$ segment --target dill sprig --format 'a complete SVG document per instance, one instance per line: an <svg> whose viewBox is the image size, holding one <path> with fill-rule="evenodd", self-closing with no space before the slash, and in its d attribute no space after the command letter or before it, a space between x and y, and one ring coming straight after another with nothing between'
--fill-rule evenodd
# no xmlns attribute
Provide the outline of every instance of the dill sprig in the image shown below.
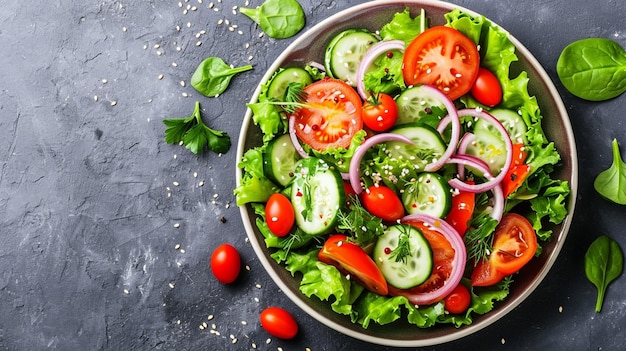
<svg viewBox="0 0 626 351"><path fill-rule="evenodd" d="M399 262L406 263L408 257L412 255L412 251L409 239L410 235L406 227L401 226L400 228L401 234L400 233L398 244L396 248L392 250L389 257L395 259L395 262Z"/></svg>

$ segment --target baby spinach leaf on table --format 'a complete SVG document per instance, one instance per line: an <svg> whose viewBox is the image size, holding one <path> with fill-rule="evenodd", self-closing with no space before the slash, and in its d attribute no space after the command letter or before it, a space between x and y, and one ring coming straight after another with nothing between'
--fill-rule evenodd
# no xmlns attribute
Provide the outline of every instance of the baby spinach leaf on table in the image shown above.
<svg viewBox="0 0 626 351"><path fill-rule="evenodd" d="M267 0L257 8L249 8L241 7L238 11L252 19L269 37L280 39L288 38L298 33L305 26L305 14L300 4L295 0Z"/></svg>
<svg viewBox="0 0 626 351"><path fill-rule="evenodd" d="M618 96L626 90L626 51L617 43L609 39L601 38L588 38L573 42L564 48L557 62L557 73L565 88L574 95L587 100L594 101L607 100Z"/></svg>
<svg viewBox="0 0 626 351"><path fill-rule="evenodd" d="M594 188L600 195L608 200L621 205L626 205L626 163L624 163L621 157L617 140L615 138L612 143L612 147L613 161L611 166L606 170L598 174L594 182Z"/></svg>
<svg viewBox="0 0 626 351"><path fill-rule="evenodd" d="M623 267L623 254L618 243L607 236L603 235L592 242L585 255L585 271L587 278L598 288L598 294L595 309L596 312L600 312L602 307L603 301L608 285L621 274Z"/></svg>
<svg viewBox="0 0 626 351"><path fill-rule="evenodd" d="M196 102L194 112L190 117L180 118L166 119L162 121L167 127L165 133L165 141L169 144L177 144L182 142L185 147L195 154L200 154L206 147L211 150L217 153L223 153L227 152L231 145L231 141L229 135L224 132L210 128L202 121L199 102Z"/></svg>
<svg viewBox="0 0 626 351"><path fill-rule="evenodd" d="M214 97L224 92L228 87L233 76L239 73L253 69L252 65L247 65L239 67L232 67L227 64L219 57L209 57L202 61L193 74L191 78L191 85L200 93L208 97Z"/></svg>

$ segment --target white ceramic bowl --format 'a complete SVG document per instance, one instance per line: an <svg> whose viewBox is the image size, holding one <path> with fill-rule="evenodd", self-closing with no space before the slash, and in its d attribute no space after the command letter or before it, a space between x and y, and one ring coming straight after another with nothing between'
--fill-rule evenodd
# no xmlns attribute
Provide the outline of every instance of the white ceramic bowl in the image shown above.
<svg viewBox="0 0 626 351"><path fill-rule="evenodd" d="M255 224L255 215L250 206L241 206L241 216L250 241L260 261L271 277L287 296L304 311L320 322L337 331L361 340L382 345L408 347L428 346L448 342L476 332L497 321L517 306L532 293L544 278L554 263L563 245L571 222L576 198L578 169L575 142L569 118L559 94L545 71L528 50L517 40L510 36L511 41L515 44L520 60L512 65L512 72L525 70L530 78L529 89L531 95L537 96L544 120L543 127L549 139L554 141L562 157L563 164L557 171L557 178L569 181L572 190L568 202L569 216L559 225L554 227L553 239L542 244L543 252L540 257L534 259L516 276L509 295L504 301L497 303L495 309L484 315L474 315L472 324L459 328L449 325L440 325L425 329L399 321L383 326L372 322L367 330L359 325L351 323L349 317L337 314L331 310L329 303L315 298L308 298L299 292L299 282L269 256L271 252L265 247L263 239ZM391 20L394 14L402 11L408 6L413 14L418 14L421 8L425 10L431 25L445 24L443 14L457 8L472 14L477 13L453 4L436 1L416 0L412 1L373 1L344 10L328 18L301 35L281 54L263 77L262 82L267 81L278 68L288 65L303 65L312 61L323 62L323 55L326 45L334 35L346 29L364 27L375 31ZM252 123L252 111L248 110L244 119L238 144L237 161L250 148L261 145L261 131ZM259 86L250 101L255 103L260 92ZM237 184L241 183L241 171L237 169Z"/></svg>

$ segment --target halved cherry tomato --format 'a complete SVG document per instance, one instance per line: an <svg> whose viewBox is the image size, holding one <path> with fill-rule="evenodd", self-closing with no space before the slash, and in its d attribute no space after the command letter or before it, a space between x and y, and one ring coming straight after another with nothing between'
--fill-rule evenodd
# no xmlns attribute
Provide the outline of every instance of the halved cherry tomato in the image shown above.
<svg viewBox="0 0 626 351"><path fill-rule="evenodd" d="M527 154L522 143L515 143L513 146L513 161L507 172L507 173L502 182L502 187L505 197L516 191L530 174L530 165L525 164Z"/></svg>
<svg viewBox="0 0 626 351"><path fill-rule="evenodd" d="M453 194L451 209L445 220L463 237L468 227L468 223L472 216L475 206L475 193L466 191L459 191L458 194ZM475 182L469 181L467 183L473 184Z"/></svg>
<svg viewBox="0 0 626 351"><path fill-rule="evenodd" d="M386 221L396 221L405 215L404 207L398 195L391 189L383 185L375 185L370 187L361 193L361 201L365 209L372 214Z"/></svg>
<svg viewBox="0 0 626 351"><path fill-rule="evenodd" d="M241 259L237 250L231 244L220 244L213 252L211 258L211 269L217 280L225 284L233 283L237 278L239 274L241 265Z"/></svg>
<svg viewBox="0 0 626 351"><path fill-rule="evenodd" d="M267 308L260 313L260 321L261 325L270 335L283 339L290 339L296 336L299 328L295 318L285 309L273 306Z"/></svg>
<svg viewBox="0 0 626 351"><path fill-rule="evenodd" d="M486 286L495 284L502 280L505 276L512 274L518 271L532 259L537 249L537 241L536 234L530 222L524 216L513 213L506 213L495 230L491 254L489 256L488 260L483 260L475 267L471 277L473 286Z"/></svg>
<svg viewBox="0 0 626 351"><path fill-rule="evenodd" d="M362 285L368 290L379 295L387 295L388 291L388 286L384 277L376 264L368 254L358 245L348 241L345 235L337 234L329 237L318 254L318 259L322 262L335 266L344 274L350 274L350 277Z"/></svg>
<svg viewBox="0 0 626 351"><path fill-rule="evenodd" d="M398 116L398 108L396 102L390 95L383 93L379 93L371 96L369 100L364 103L362 116L364 124L373 131L382 132L391 128L397 120Z"/></svg>
<svg viewBox="0 0 626 351"><path fill-rule="evenodd" d="M471 301L471 295L468 288L464 284L460 284L444 299L445 309L451 313L456 314L461 314L467 311L470 305Z"/></svg>
<svg viewBox="0 0 626 351"><path fill-rule="evenodd" d="M402 68L404 80L407 85L429 84L435 86L453 100L458 98L470 91L476 79L479 70L480 58L477 48L473 41L463 34L455 29L443 26L436 26L428 29L416 37L406 48Z"/></svg>
<svg viewBox="0 0 626 351"><path fill-rule="evenodd" d="M295 213L292 205L289 199L284 195L280 193L273 193L268 200L265 208L266 222L271 232L277 236L282 237L289 233L295 221Z"/></svg>
<svg viewBox="0 0 626 351"><path fill-rule="evenodd" d="M502 273L495 269L495 268L488 259L484 259L479 261L479 262L474 268L471 275L471 286L489 286L494 285L500 282L506 275Z"/></svg>
<svg viewBox="0 0 626 351"><path fill-rule="evenodd" d="M495 106L501 102L502 98L502 88L496 76L490 71L484 67L480 67L478 73L476 80L471 89L472 96L479 102L484 105L491 107Z"/></svg>
<svg viewBox="0 0 626 351"><path fill-rule="evenodd" d="M295 129L297 137L308 145L317 150L323 151L330 147L339 147L348 148L355 133L362 129L362 101L357 92L349 84L337 79L326 78L306 86L303 91L306 95L305 107L297 109L295 113Z"/></svg>

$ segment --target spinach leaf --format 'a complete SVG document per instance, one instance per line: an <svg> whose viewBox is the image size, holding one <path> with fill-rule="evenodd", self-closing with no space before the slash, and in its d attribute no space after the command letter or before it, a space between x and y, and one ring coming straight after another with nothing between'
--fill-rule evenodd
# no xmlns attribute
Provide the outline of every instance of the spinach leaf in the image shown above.
<svg viewBox="0 0 626 351"><path fill-rule="evenodd" d="M623 254L617 242L607 236L603 235L594 240L585 254L585 271L587 278L598 288L598 294L595 309L596 312L600 312L602 307L604 297L608 285L621 274L623 267Z"/></svg>
<svg viewBox="0 0 626 351"><path fill-rule="evenodd" d="M600 195L608 200L621 205L626 205L626 163L624 163L621 157L617 140L613 139L612 146L613 162L610 168L599 173L594 182L594 188Z"/></svg>
<svg viewBox="0 0 626 351"><path fill-rule="evenodd" d="M590 101L602 101L616 97L626 91L626 51L617 43L609 39L601 38L589 38L576 41L566 46L560 55L556 66L558 75L565 88L574 95Z"/></svg>
<svg viewBox="0 0 626 351"><path fill-rule="evenodd" d="M267 0L257 8L250 8L240 7L239 11L254 21L269 37L280 39L288 38L298 33L305 26L305 15L303 10L297 0Z"/></svg>
<svg viewBox="0 0 626 351"><path fill-rule="evenodd" d="M191 78L191 85L200 93L208 97L214 97L224 92L230 83L232 77L237 74L246 71L251 70L253 67L249 65L234 68L225 63L220 57L209 57L202 61L194 73Z"/></svg>

